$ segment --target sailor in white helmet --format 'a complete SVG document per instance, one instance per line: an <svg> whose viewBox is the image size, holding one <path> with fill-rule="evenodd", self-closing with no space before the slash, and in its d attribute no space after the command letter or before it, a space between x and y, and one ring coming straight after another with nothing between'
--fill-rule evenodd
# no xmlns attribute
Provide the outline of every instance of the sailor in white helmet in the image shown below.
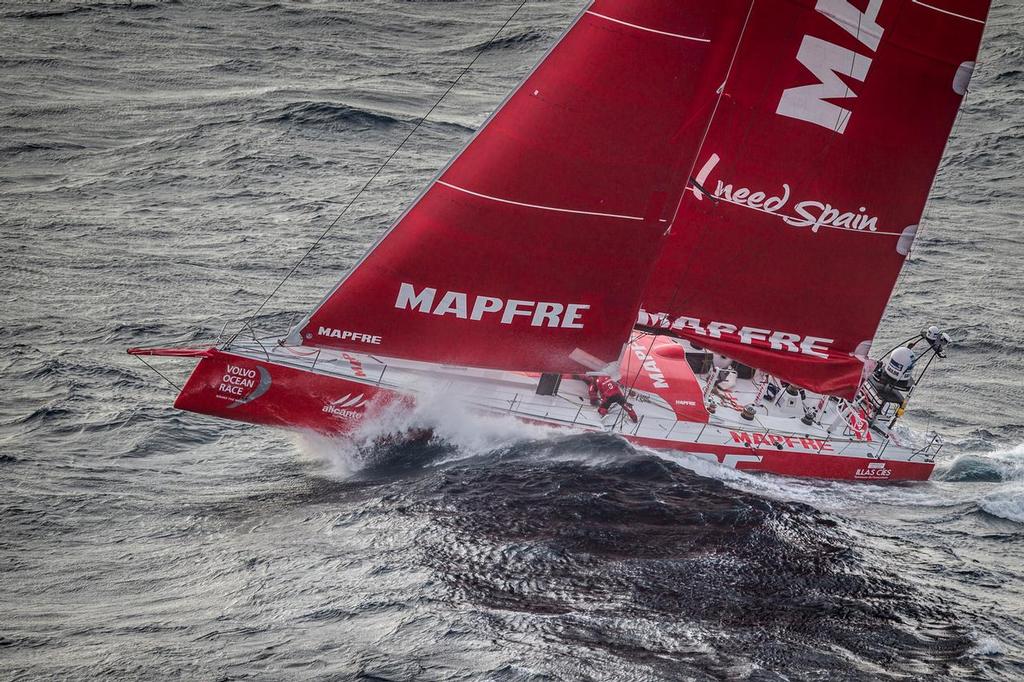
<svg viewBox="0 0 1024 682"><path fill-rule="evenodd" d="M921 332L920 338L911 343L908 347L912 349L921 341L927 342L931 349L941 358L946 358L942 351L949 345L951 341L950 337L936 326L933 325Z"/></svg>
<svg viewBox="0 0 1024 682"><path fill-rule="evenodd" d="M913 372L918 355L913 352L909 346L902 346L893 350L884 361L878 363L873 375L875 380L883 384L892 385L900 389L909 389L914 385Z"/></svg>

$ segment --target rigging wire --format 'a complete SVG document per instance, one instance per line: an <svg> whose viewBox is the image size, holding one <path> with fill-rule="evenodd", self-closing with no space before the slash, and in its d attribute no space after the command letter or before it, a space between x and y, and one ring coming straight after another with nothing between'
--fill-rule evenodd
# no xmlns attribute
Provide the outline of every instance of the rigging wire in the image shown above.
<svg viewBox="0 0 1024 682"><path fill-rule="evenodd" d="M176 384L165 375L148 362L138 355L132 355L163 379L167 383L178 393L182 392L182 388Z"/></svg>
<svg viewBox="0 0 1024 682"><path fill-rule="evenodd" d="M418 120L413 128L377 169L295 264L265 299L247 319L245 323L228 339L226 345L231 345L247 326L250 330L254 319L292 276L306 259L319 245L335 226L417 131L441 103L475 64L527 3L530 0L522 0L513 12L483 46L455 79L424 115Z"/></svg>
<svg viewBox="0 0 1024 682"><path fill-rule="evenodd" d="M690 182L696 183L692 179L700 153L704 146L723 98L737 58L742 42L747 30L756 0L751 0L748 11L732 54L725 78L717 95L713 109L703 132L697 153L686 176L687 183L674 210L673 216L669 223L669 231L676 221L683 203L687 197ZM628 400L628 395L633 392L643 366L647 362L654 345L653 341L640 361L640 365L630 384L626 393ZM673 296L673 307L680 291L681 284L677 286ZM705 226L700 235L702 240L706 236L707 230ZM692 262L692 254L687 260L687 270ZM652 332L657 335L656 327ZM626 346L630 344L629 339Z"/></svg>

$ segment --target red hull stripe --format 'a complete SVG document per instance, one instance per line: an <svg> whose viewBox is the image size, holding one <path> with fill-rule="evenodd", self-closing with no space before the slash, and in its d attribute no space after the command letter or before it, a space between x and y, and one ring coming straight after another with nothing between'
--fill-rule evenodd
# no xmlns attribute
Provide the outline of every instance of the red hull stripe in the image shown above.
<svg viewBox="0 0 1024 682"><path fill-rule="evenodd" d="M692 454L711 454L721 463L733 466L739 470L765 472L789 476L857 481L924 481L929 479L935 463L882 460L787 451L774 448L751 448L691 443L684 444L674 441L628 436L627 440L656 450L674 450Z"/></svg>

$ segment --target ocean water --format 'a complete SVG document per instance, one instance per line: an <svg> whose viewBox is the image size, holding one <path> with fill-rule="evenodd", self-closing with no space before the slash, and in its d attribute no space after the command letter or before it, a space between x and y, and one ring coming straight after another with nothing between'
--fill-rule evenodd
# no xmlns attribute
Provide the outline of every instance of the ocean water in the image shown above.
<svg viewBox="0 0 1024 682"><path fill-rule="evenodd" d="M936 184L923 229L875 345L881 347L933 322L950 327L957 345L916 397L906 421L914 430L938 429L949 436L933 481L919 485L870 486L749 476L695 461L676 467L611 437L555 435L506 421L472 418L437 403L408 419L435 429L434 439L374 446L374 432L352 442L321 441L174 412L172 387L123 351L127 346L212 340L255 308L519 3L494 1L168 2L6 0L0 7L0 378L0 679L191 678L424 680L645 679L1023 679L1024 673L1024 261L1024 8L1011 0L996 0L976 77ZM534 63L581 6L580 1L531 0L256 322L261 330L280 331L314 304ZM154 363L171 382L181 383L191 363L167 360Z"/></svg>

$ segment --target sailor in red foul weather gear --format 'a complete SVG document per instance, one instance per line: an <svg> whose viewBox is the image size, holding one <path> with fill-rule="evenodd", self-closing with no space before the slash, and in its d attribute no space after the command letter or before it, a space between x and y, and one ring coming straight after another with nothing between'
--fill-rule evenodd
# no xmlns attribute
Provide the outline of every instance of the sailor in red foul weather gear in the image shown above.
<svg viewBox="0 0 1024 682"><path fill-rule="evenodd" d="M633 422L637 422L637 416L633 408L626 399L617 383L608 376L591 376L585 375L580 378L588 385L588 395L591 405L598 406L598 412L602 417L608 414L609 407L614 404L619 404Z"/></svg>

